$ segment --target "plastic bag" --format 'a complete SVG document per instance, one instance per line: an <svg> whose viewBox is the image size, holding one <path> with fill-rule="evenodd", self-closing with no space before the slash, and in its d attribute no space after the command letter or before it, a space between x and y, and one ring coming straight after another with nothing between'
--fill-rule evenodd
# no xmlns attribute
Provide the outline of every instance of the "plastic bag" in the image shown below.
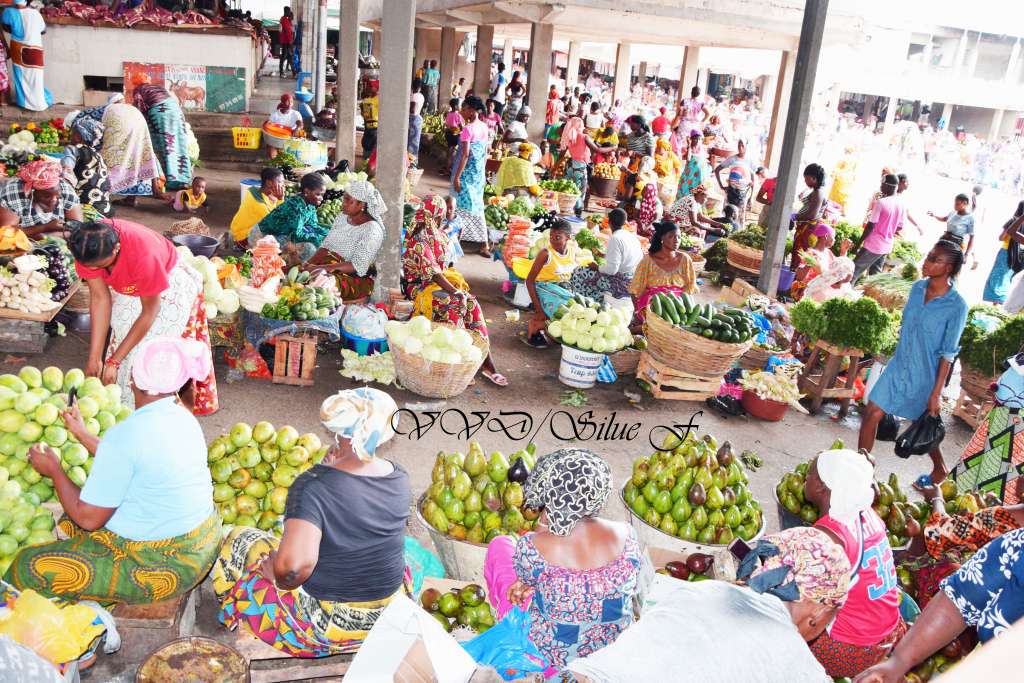
<svg viewBox="0 0 1024 683"><path fill-rule="evenodd" d="M380 339L385 337L384 324L388 320L385 312L371 305L359 304L361 305L351 305L346 308L342 321L342 327L346 333L365 339Z"/></svg>
<svg viewBox="0 0 1024 683"><path fill-rule="evenodd" d="M405 536L404 541L404 557L406 565L410 568L413 579L413 594L419 593L424 577L445 578L445 568L436 556L424 547L413 537Z"/></svg>
<svg viewBox="0 0 1024 683"><path fill-rule="evenodd" d="M876 431L876 439L879 441L893 442L897 439L899 432L899 422L892 414L885 414L879 424Z"/></svg>
<svg viewBox="0 0 1024 683"><path fill-rule="evenodd" d="M467 653L479 664L492 667L507 681L522 677L526 674L543 672L547 669L547 665L538 649L529 639L530 619L529 613L517 606L508 612L502 620L482 634L462 644Z"/></svg>
<svg viewBox="0 0 1024 683"><path fill-rule="evenodd" d="M911 455L920 455L928 453L940 445L945 435L945 430L940 418L926 412L918 418L901 434L897 437L895 445L895 452L898 457L907 458Z"/></svg>
<svg viewBox="0 0 1024 683"><path fill-rule="evenodd" d="M76 659L87 649L92 641L105 630L103 624L95 625L96 613L86 605L68 605L62 608L30 589L24 591L16 598L13 608L7 617L0 622L0 635L7 635L51 662L59 664Z"/></svg>

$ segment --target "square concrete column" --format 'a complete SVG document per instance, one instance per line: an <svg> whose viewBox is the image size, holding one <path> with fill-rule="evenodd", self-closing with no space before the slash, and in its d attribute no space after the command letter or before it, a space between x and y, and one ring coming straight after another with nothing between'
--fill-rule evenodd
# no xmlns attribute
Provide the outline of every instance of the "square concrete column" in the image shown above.
<svg viewBox="0 0 1024 683"><path fill-rule="evenodd" d="M409 107L409 78L413 57L413 38L416 4L415 0L389 0L383 5L382 20L383 38L376 184L388 208L384 218L386 234L377 262L377 274L373 296L374 301L387 301L389 289L398 289L402 269L401 256L401 235L403 219Z"/></svg>
<svg viewBox="0 0 1024 683"><path fill-rule="evenodd" d="M371 49L370 54L376 58L379 59L381 53L382 33L378 30L373 30L372 35Z"/></svg>
<svg viewBox="0 0 1024 683"><path fill-rule="evenodd" d="M945 103L943 109L941 118L945 121L945 130L949 130L952 129L952 125L953 103Z"/></svg>
<svg viewBox="0 0 1024 683"><path fill-rule="evenodd" d="M641 61L638 66L638 80L642 88L646 83L648 76L648 63L645 61Z"/></svg>
<svg viewBox="0 0 1024 683"><path fill-rule="evenodd" d="M338 101L336 109L336 118L337 124L335 158L336 162L344 159L354 162L356 157L355 136L356 131L355 114L358 101L358 91L359 24L361 0L341 0L340 11L339 37L336 52L338 62L336 87Z"/></svg>
<svg viewBox="0 0 1024 683"><path fill-rule="evenodd" d="M631 43L619 43L617 51L617 56L615 68L613 90L613 100L619 100L624 103L629 99L631 84Z"/></svg>
<svg viewBox="0 0 1024 683"><path fill-rule="evenodd" d="M511 38L506 38L503 45L503 54L502 61L506 66L506 74L510 74L511 72L513 62L514 54L513 42Z"/></svg>
<svg viewBox="0 0 1024 683"><path fill-rule="evenodd" d="M895 116L898 106L899 108L898 98L896 95L889 95L886 113L883 124L882 133L890 131L895 120Z"/></svg>
<svg viewBox="0 0 1024 683"><path fill-rule="evenodd" d="M414 34L414 42L416 48L413 55L412 73L416 73L416 70L423 66L423 61L431 58L430 47L430 28L418 28Z"/></svg>
<svg viewBox="0 0 1024 683"><path fill-rule="evenodd" d="M454 76L456 59L459 43L456 39L456 32L454 27L443 27L441 33L440 59L439 64L440 76L437 99L437 112L444 111L451 96L452 86L454 82Z"/></svg>
<svg viewBox="0 0 1024 683"><path fill-rule="evenodd" d="M774 172L778 171L782 148L780 137L788 117L788 110L796 64L796 54L791 51L784 51L781 56L775 96L772 106L772 112L765 152L764 165Z"/></svg>
<svg viewBox="0 0 1024 683"><path fill-rule="evenodd" d="M1009 84L1015 84L1019 74L1021 47L1021 40L1018 38L1012 47L1004 77L1004 80Z"/></svg>
<svg viewBox="0 0 1024 683"><path fill-rule="evenodd" d="M959 75L962 73L966 58L968 47L968 34L967 30L964 30L959 40L954 57L953 66L954 74Z"/></svg>
<svg viewBox="0 0 1024 683"><path fill-rule="evenodd" d="M527 102L532 110L532 115L527 125L527 131L531 138L539 139L543 132L547 93L549 89L552 57L553 31L553 24L534 23L531 28L531 41L527 90Z"/></svg>
<svg viewBox="0 0 1024 683"><path fill-rule="evenodd" d="M686 46L680 74L680 83L677 103L690 96L691 88L697 85L700 56L700 46Z"/></svg>
<svg viewBox="0 0 1024 683"><path fill-rule="evenodd" d="M987 139L990 142L997 140L1000 136L1000 132L1005 109L993 110L992 118Z"/></svg>
<svg viewBox="0 0 1024 683"><path fill-rule="evenodd" d="M476 59L474 67L474 74L473 89L476 95L486 101L490 85L491 69L491 60L492 56L495 30L493 25L482 25L477 27Z"/></svg>
<svg viewBox="0 0 1024 683"><path fill-rule="evenodd" d="M565 88L568 93L578 84L579 80L580 59L582 46L581 42L577 41L571 41L569 45L566 74L566 81Z"/></svg>
<svg viewBox="0 0 1024 683"><path fill-rule="evenodd" d="M325 107L327 84L326 78L327 66L326 60L327 52L327 0L319 0L316 10L315 53L312 70L314 81L312 85L314 93L314 112L319 112Z"/></svg>

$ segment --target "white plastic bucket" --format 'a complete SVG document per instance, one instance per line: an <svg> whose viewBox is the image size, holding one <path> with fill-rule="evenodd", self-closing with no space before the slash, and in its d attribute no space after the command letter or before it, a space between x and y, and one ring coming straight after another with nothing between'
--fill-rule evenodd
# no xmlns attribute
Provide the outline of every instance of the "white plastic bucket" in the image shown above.
<svg viewBox="0 0 1024 683"><path fill-rule="evenodd" d="M870 368L867 377L867 382L865 388L864 396L865 400L869 400L871 392L884 371L886 367L886 364L875 361Z"/></svg>
<svg viewBox="0 0 1024 683"><path fill-rule="evenodd" d="M259 179L243 178L245 179L240 180L240 190L241 200L244 201L246 193L253 187L257 188L261 186L261 180Z"/></svg>
<svg viewBox="0 0 1024 683"><path fill-rule="evenodd" d="M522 308L528 308L531 304L530 294L525 284L521 282L516 284L513 300L513 305Z"/></svg>
<svg viewBox="0 0 1024 683"><path fill-rule="evenodd" d="M565 385L576 388L588 388L593 387L597 379L598 373L604 358L604 354L581 351L563 344L559 374L559 380Z"/></svg>

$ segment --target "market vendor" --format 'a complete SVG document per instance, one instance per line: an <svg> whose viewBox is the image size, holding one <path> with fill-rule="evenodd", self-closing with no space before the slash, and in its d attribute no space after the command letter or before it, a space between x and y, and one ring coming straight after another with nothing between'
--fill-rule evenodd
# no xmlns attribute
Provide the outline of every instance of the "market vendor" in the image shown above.
<svg viewBox="0 0 1024 683"><path fill-rule="evenodd" d="M90 117L78 115L73 118L65 118L65 124L70 130L69 144L65 146L64 152L61 162L65 177L74 187L81 205L88 205L104 216L111 215L110 192L110 185L107 166L100 152L103 135L103 127L100 122Z"/></svg>
<svg viewBox="0 0 1024 683"><path fill-rule="evenodd" d="M320 224L317 211L326 190L326 183L324 177L317 173L310 173L303 176L300 182L299 193L284 200L251 229L248 239L250 247L254 247L257 241L265 236L273 236L282 247L293 245L300 260L304 261L313 256L327 235L328 229Z"/></svg>
<svg viewBox="0 0 1024 683"><path fill-rule="evenodd" d="M909 670L946 646L969 627L975 627L979 641L983 644L1003 633L1024 616L1024 553L1019 551L1024 544L1024 529L1016 529L996 538L982 548L953 574L942 581L940 590L924 609L888 659L873 666L855 679L855 683L898 683Z"/></svg>
<svg viewBox="0 0 1024 683"><path fill-rule="evenodd" d="M614 114L611 110L605 113L604 126L593 135L593 140L599 151L594 156L594 163L617 163L618 159L619 136L614 124Z"/></svg>
<svg viewBox="0 0 1024 683"><path fill-rule="evenodd" d="M441 227L448 210L447 202L439 196L429 195L417 212L413 231L407 234L403 248L403 274L406 296L415 303L415 312L430 319L474 331L486 338L488 333L482 309L477 299L470 292L469 285L456 269L444 267L450 253L449 239ZM507 386L508 380L496 370L492 354L490 350L482 365L481 374L497 386Z"/></svg>
<svg viewBox="0 0 1024 683"><path fill-rule="evenodd" d="M176 395L187 383L203 380L213 371L209 345L178 337L154 337L141 343L131 365L131 393L136 410L99 439L88 430L75 403L62 414L66 428L95 458L85 485L79 489L63 470L58 452L40 442L29 451L29 463L36 472L51 479L65 515L58 528L69 538L21 549L5 578L20 590L33 589L44 595L67 599L135 604L161 602L183 594L198 584L212 566L221 542L221 521L213 506L205 439L197 419L177 401Z"/></svg>
<svg viewBox="0 0 1024 683"><path fill-rule="evenodd" d="M248 238L253 228L281 203L285 196L285 178L280 168L268 167L261 170L259 187L249 187L243 194L240 206L229 225L232 238L239 248L248 249Z"/></svg>
<svg viewBox="0 0 1024 683"><path fill-rule="evenodd" d="M639 263L630 286L630 292L633 297L638 315L642 320L648 302L655 294L668 291L693 294L697 293L696 275L692 260L686 252L679 249L680 239L680 228L672 221L662 221L654 224L654 232L648 252Z"/></svg>
<svg viewBox="0 0 1024 683"><path fill-rule="evenodd" d="M226 538L211 575L214 589L220 600L220 620L230 629L242 622L256 637L287 655L310 658L348 652L359 646L385 607L399 594L411 595L411 578L404 559L404 535L412 499L408 473L398 464L382 458L382 446L394 436L392 418L398 409L394 400L382 390L365 387L342 391L324 400L319 418L335 440L324 460L300 474L289 489L281 539L270 532L237 526Z"/></svg>
<svg viewBox="0 0 1024 683"><path fill-rule="evenodd" d="M154 195L154 183L159 187L162 172L152 142L148 124L144 115L133 105L125 102L123 95L116 92L102 110L103 138L101 152L108 169L112 195L122 196L120 203L133 207L137 197ZM82 115L93 115L92 110L85 110Z"/></svg>
<svg viewBox="0 0 1024 683"><path fill-rule="evenodd" d="M624 197L633 197L641 162L644 157L653 157L655 146L655 140L645 119L639 115L633 115L625 120L630 132L620 141L620 145L624 146L629 156L627 172L622 174L619 186L619 196Z"/></svg>
<svg viewBox="0 0 1024 683"><path fill-rule="evenodd" d="M854 261L846 256L834 257L827 269L809 282L803 290L802 297L820 303L835 298L851 298L858 295L851 284L855 270Z"/></svg>
<svg viewBox="0 0 1024 683"><path fill-rule="evenodd" d="M580 195L574 208L575 215L580 216L586 204L586 198L589 192L589 171L592 159L592 153L602 151L585 132L583 119L579 117L572 117L565 122L560 133L560 147L564 161L565 177L573 181L580 190Z"/></svg>
<svg viewBox="0 0 1024 683"><path fill-rule="evenodd" d="M499 620L515 605L527 610L530 616L528 637L552 668L557 671L576 659L610 645L633 621L632 601L635 596L642 553L634 530L626 524L598 517L612 490L612 476L609 464L590 450L566 447L540 457L524 485L524 505L541 511L535 530L520 537L500 536L489 543L483 571Z"/></svg>
<svg viewBox="0 0 1024 683"><path fill-rule="evenodd" d="M656 605L644 610L642 618L624 630L614 642L570 663L559 680L574 683L632 683L636 681L704 681L723 682L783 680L789 683L817 683L830 680L805 644L816 637L846 600L850 571L849 559L819 530L797 526L759 540L739 568L740 585L722 581L674 582L670 589L659 596Z"/></svg>
<svg viewBox="0 0 1024 683"><path fill-rule="evenodd" d="M503 159L498 171L496 179L496 187L500 195L509 192L524 193L529 194L531 188L536 187L538 183L534 169L535 165L540 162L540 150L529 142L521 142L514 145L509 154Z"/></svg>
<svg viewBox="0 0 1024 683"><path fill-rule="evenodd" d="M299 137L304 129L304 124L301 113L293 107L293 98L291 94L286 92L281 95L278 103L268 118L269 123L287 128L291 132L292 136ZM270 159L275 158L280 150L271 142L271 138L267 137L266 151Z"/></svg>
<svg viewBox="0 0 1024 683"><path fill-rule="evenodd" d="M685 152L685 163L677 185L676 201L694 192L696 188L704 185L709 170L706 156L706 152L702 143L702 137L698 131L691 131L688 137Z"/></svg>
<svg viewBox="0 0 1024 683"><path fill-rule="evenodd" d="M27 164L20 169L16 177L4 184L0 190L0 226L18 226L31 238L39 238L48 233L65 232L67 221L80 221L83 217L82 209L74 188L68 181L62 178L62 166L54 160L42 159Z"/></svg>
<svg viewBox="0 0 1024 683"><path fill-rule="evenodd" d="M303 268L310 271L321 270L334 275L344 300L364 299L372 293L376 274L375 263L386 233L383 223L383 216L387 209L383 199L374 185L367 181L354 181L346 187L341 211L317 251L304 263Z"/></svg>
<svg viewBox="0 0 1024 683"><path fill-rule="evenodd" d="M68 247L75 260L76 271L89 287L91 323L89 355L85 370L87 375L98 377L106 384L118 383L127 402L131 408L130 368L142 342L157 337L173 336L196 340L209 346L209 334L202 294L203 277L180 259L172 243L164 237L140 224L122 220L79 223L68 237ZM194 384L195 413L201 415L213 414L219 407L215 375L211 369L207 376Z"/></svg>
<svg viewBox="0 0 1024 683"><path fill-rule="evenodd" d="M627 218L624 210L617 208L608 213L608 223L611 233L604 255L605 262L599 266L596 261L586 266L577 267L570 280L569 288L576 293L602 301L606 293L617 299L626 299L630 297L629 288L637 267L643 258L642 248L636 234L624 228Z"/></svg>
<svg viewBox="0 0 1024 683"><path fill-rule="evenodd" d="M703 208L707 199L707 189L705 185L698 185L692 193L679 196L669 211L669 216L680 228L683 233L696 237L703 242L707 234L725 236L729 234L729 225L704 215Z"/></svg>
<svg viewBox="0 0 1024 683"><path fill-rule="evenodd" d="M133 104L145 116L153 143L153 147L163 171L162 188L154 192L154 196L167 201L171 201L175 192L186 189L191 185L193 172L192 161L188 152L189 134L184 114L177 98L162 86L150 83L148 76L141 76L144 80L136 85L133 91Z"/></svg>
<svg viewBox="0 0 1024 683"><path fill-rule="evenodd" d="M840 247L840 252L838 256L833 253L832 248L835 242L835 229L824 223L819 222L811 228L809 237L814 238L807 240L807 245L804 250L799 256L800 264L795 272L794 282L791 288L791 296L798 301L802 298L804 291L810 282L831 270L833 264L837 258L845 257L852 245L850 240L844 240Z"/></svg>
<svg viewBox="0 0 1024 683"><path fill-rule="evenodd" d="M514 119L508 125L503 138L506 143L527 142L529 137L527 131L527 125L532 115L532 111L529 106L523 105L519 110Z"/></svg>
<svg viewBox="0 0 1024 683"><path fill-rule="evenodd" d="M554 214L548 214L543 220L542 227L548 231L548 244L540 250L533 262L525 282L535 312L528 323L528 330L525 342L535 348L547 348L548 344L544 332L547 322L553 315L558 306L569 298L572 293L568 288L570 279L578 264L576 257L579 248L577 243L571 238L571 227L567 221L558 217Z"/></svg>
<svg viewBox="0 0 1024 683"><path fill-rule="evenodd" d="M795 231L793 238L793 248L790 260L790 268L795 272L799 265L801 258L801 253L809 247L809 238L814 232L824 211L827 200L823 188L825 177L825 170L821 165L812 163L805 167L803 176L808 191L800 196L801 206L793 216Z"/></svg>
<svg viewBox="0 0 1024 683"><path fill-rule="evenodd" d="M672 187L676 187L683 169L682 161L672 148L671 144L667 137L659 137L656 141L655 153L654 157L655 161L655 170L661 182Z"/></svg>

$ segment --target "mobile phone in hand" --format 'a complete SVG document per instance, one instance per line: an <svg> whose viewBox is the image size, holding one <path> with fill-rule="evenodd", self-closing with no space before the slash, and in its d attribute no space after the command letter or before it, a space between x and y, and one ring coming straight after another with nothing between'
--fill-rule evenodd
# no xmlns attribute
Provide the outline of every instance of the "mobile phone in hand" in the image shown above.
<svg viewBox="0 0 1024 683"><path fill-rule="evenodd" d="M747 555L752 549L742 538L736 538L728 545L728 551L741 563Z"/></svg>

